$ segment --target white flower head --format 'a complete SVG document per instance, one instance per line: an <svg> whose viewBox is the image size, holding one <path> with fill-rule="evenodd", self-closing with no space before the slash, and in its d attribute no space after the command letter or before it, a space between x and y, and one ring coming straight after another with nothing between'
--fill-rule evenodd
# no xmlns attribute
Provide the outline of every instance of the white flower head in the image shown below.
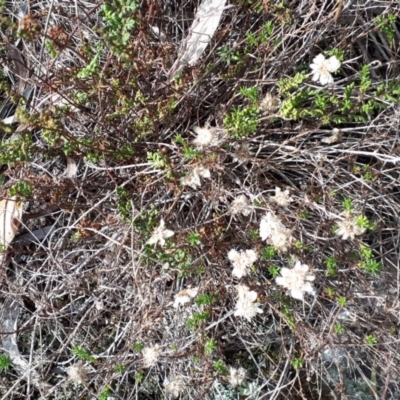
<svg viewBox="0 0 400 400"><path fill-rule="evenodd" d="M331 74L339 69L341 64L339 60L334 56L332 56L327 60L323 54L320 54L314 58L313 62L310 66L313 75L312 80L315 81L319 81L322 85L331 84L333 83L333 78Z"/></svg>
<svg viewBox="0 0 400 400"><path fill-rule="evenodd" d="M175 296L175 300L173 305L176 309L179 305L183 305L191 301L197 294L199 289L197 288L189 288L181 291L176 295Z"/></svg>
<svg viewBox="0 0 400 400"><path fill-rule="evenodd" d="M201 186L201 182L200 178L211 178L211 175L210 170L201 165L195 167L190 174L180 179L182 185L191 187L194 189L196 189Z"/></svg>
<svg viewBox="0 0 400 400"><path fill-rule="evenodd" d="M283 207L285 207L289 205L293 200L290 196L289 191L287 188L285 191L283 191L278 187L276 187L275 192L275 196L271 196L270 199L270 200Z"/></svg>
<svg viewBox="0 0 400 400"><path fill-rule="evenodd" d="M276 278L276 283L281 286L289 290L291 296L296 299L301 300L304 298L304 293L315 295L315 291L310 282L315 280L315 276L308 274L309 266L305 264L301 264L298 260L295 265L292 269L286 268L282 268L280 272L281 276Z"/></svg>
<svg viewBox="0 0 400 400"><path fill-rule="evenodd" d="M229 375L228 380L230 384L234 387L236 387L242 384L246 377L246 371L243 367L238 368L230 367L229 370Z"/></svg>
<svg viewBox="0 0 400 400"><path fill-rule="evenodd" d="M260 108L265 111L273 111L279 108L280 104L280 101L278 97L274 95L270 92L267 92L266 95L260 104Z"/></svg>
<svg viewBox="0 0 400 400"><path fill-rule="evenodd" d="M232 215L236 215L240 213L245 216L247 216L252 212L253 208L249 203L245 195L241 195L232 201L229 211Z"/></svg>
<svg viewBox="0 0 400 400"><path fill-rule="evenodd" d="M157 245L158 242L162 246L166 245L165 244L165 239L167 239L173 236L174 232L165 228L165 223L163 219L161 219L159 226L154 230L150 238L147 242L147 244L153 244Z"/></svg>
<svg viewBox="0 0 400 400"><path fill-rule="evenodd" d="M358 236L363 234L366 230L365 228L357 224L357 217L353 217L349 215L343 220L337 221L337 226L338 228L336 232L337 235L342 237L343 240L349 239L354 240L355 236Z"/></svg>
<svg viewBox="0 0 400 400"><path fill-rule="evenodd" d="M66 371L71 381L77 384L84 385L86 385L86 381L87 371L83 365L82 362L80 362L76 364L69 367L68 367Z"/></svg>
<svg viewBox="0 0 400 400"><path fill-rule="evenodd" d="M258 258L257 254L254 250L238 251L232 248L228 253L228 258L231 262L234 268L232 271L233 276L239 279L248 274L248 269L249 269Z"/></svg>
<svg viewBox="0 0 400 400"><path fill-rule="evenodd" d="M180 394L184 391L185 387L185 383L184 380L182 376L175 376L173 377L165 380L164 383L164 387L167 394L171 395L172 398L178 398Z"/></svg>
<svg viewBox="0 0 400 400"><path fill-rule="evenodd" d="M202 128L198 126L195 126L191 128L197 135L195 139L194 138L193 143L197 148L201 148L215 146L218 142L218 138L217 129L215 128L205 128L207 127Z"/></svg>
<svg viewBox="0 0 400 400"><path fill-rule="evenodd" d="M236 288L238 292L238 299L235 308L234 316L240 316L245 318L249 321L259 313L264 312L258 307L258 303L256 303L257 297L257 293L254 291L250 291L246 285L237 285Z"/></svg>
<svg viewBox="0 0 400 400"><path fill-rule="evenodd" d="M329 144L340 143L342 140L343 135L341 130L337 128L334 128L332 131L332 135L328 137L322 138L321 142Z"/></svg>
<svg viewBox="0 0 400 400"><path fill-rule="evenodd" d="M156 364L160 355L159 345L156 345L152 346L148 346L143 348L142 351L143 360L142 360L144 369L145 368L149 368Z"/></svg>
<svg viewBox="0 0 400 400"><path fill-rule="evenodd" d="M260 226L260 236L263 241L268 240L268 243L275 247L278 251L285 252L289 249L293 240L292 231L288 229L283 225L281 221L270 212L269 212L261 219Z"/></svg>

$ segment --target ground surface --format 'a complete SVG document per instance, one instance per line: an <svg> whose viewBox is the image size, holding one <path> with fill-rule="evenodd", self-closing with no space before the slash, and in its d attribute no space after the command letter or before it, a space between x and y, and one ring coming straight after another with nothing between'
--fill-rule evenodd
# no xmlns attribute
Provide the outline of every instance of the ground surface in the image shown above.
<svg viewBox="0 0 400 400"><path fill-rule="evenodd" d="M8 399L376 399L400 399L399 296L400 125L399 84L400 7L397 1L227 1L217 28L197 63L175 70L190 37L200 1L165 2L160 0L91 2L67 1L1 2L0 60L3 67L0 95L2 198L17 200L24 213L14 239L8 246L4 239L0 287L2 302L0 399ZM320 53L341 63L329 85L313 79L311 64Z"/></svg>

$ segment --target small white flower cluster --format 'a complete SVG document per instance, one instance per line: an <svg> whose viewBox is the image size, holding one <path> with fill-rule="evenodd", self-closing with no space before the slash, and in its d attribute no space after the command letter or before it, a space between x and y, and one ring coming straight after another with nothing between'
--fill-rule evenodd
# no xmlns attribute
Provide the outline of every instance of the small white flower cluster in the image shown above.
<svg viewBox="0 0 400 400"><path fill-rule="evenodd" d="M343 240L349 239L354 240L356 235L357 236L362 235L366 230L365 228L357 224L357 217L352 217L351 215L347 215L345 219L337 221L337 226L338 228L336 232L337 235L342 237Z"/></svg>
<svg viewBox="0 0 400 400"><path fill-rule="evenodd" d="M172 398L178 398L180 394L184 391L185 387L185 383L183 377L178 375L164 381L164 387L167 394L171 395Z"/></svg>
<svg viewBox="0 0 400 400"><path fill-rule="evenodd" d="M201 186L201 182L200 178L211 178L211 175L209 169L205 168L206 167L199 165L201 166L196 166L191 172L190 174L180 179L181 184L185 186L189 186L193 188L194 189L196 189Z"/></svg>
<svg viewBox="0 0 400 400"><path fill-rule="evenodd" d="M314 58L312 63L310 66L313 75L312 80L315 81L319 81L323 85L332 84L334 80L331 74L335 72L339 69L341 64L337 57L332 56L327 60L323 54L320 54Z"/></svg>
<svg viewBox="0 0 400 400"><path fill-rule="evenodd" d="M282 191L279 187L276 187L275 192L275 196L271 196L270 199L273 202L283 207L285 207L289 205L293 200L290 196L289 194L289 190Z"/></svg>
<svg viewBox="0 0 400 400"><path fill-rule="evenodd" d="M159 226L154 230L150 238L147 242L147 244L153 244L157 245L158 242L162 246L166 245L165 244L165 240L173 236L174 232L165 228L165 223L163 219L161 219Z"/></svg>
<svg viewBox="0 0 400 400"><path fill-rule="evenodd" d="M236 288L238 292L238 300L236 304L235 309L234 315L243 317L249 321L259 313L264 312L258 307L258 303L256 303L257 297L257 293L254 291L250 291L246 285L237 285Z"/></svg>
<svg viewBox="0 0 400 400"><path fill-rule="evenodd" d="M276 283L281 286L285 288L289 291L291 296L296 299L301 300L304 298L304 293L308 293L314 295L315 291L310 282L315 280L315 276L308 274L309 266L305 264L301 264L298 260L295 265L292 269L286 268L282 268L280 272L281 276L276 278Z"/></svg>
<svg viewBox="0 0 400 400"><path fill-rule="evenodd" d="M247 216L252 212L253 208L249 203L245 195L241 195L234 199L231 204L229 211L232 215L236 215L241 213L242 215Z"/></svg>
<svg viewBox="0 0 400 400"><path fill-rule="evenodd" d="M181 305L187 304L189 302L197 295L199 288L189 288L181 291L176 295L175 296L175 300L173 304L173 307L178 308L180 304Z"/></svg>
<svg viewBox="0 0 400 400"><path fill-rule="evenodd" d="M239 251L233 249L228 252L228 258L231 262L234 268L231 274L239 279L248 274L248 269L249 269L258 258L257 253L253 250Z"/></svg>
<svg viewBox="0 0 400 400"><path fill-rule="evenodd" d="M269 212L261 219L260 226L260 236L263 241L268 240L268 243L275 247L278 251L285 252L289 249L293 240L292 231L288 229L283 225L281 221L270 212Z"/></svg>
<svg viewBox="0 0 400 400"><path fill-rule="evenodd" d="M156 344L156 345L144 347L142 350L142 354L143 358L142 362L143 364L143 368L149 368L155 365L160 355L159 345Z"/></svg>
<svg viewBox="0 0 400 400"><path fill-rule="evenodd" d="M204 127L202 128L198 126L195 126L191 128L197 135L195 139L194 138L193 143L197 148L202 149L206 147L209 147L214 146L218 144L218 130L215 128L208 128Z"/></svg>
<svg viewBox="0 0 400 400"><path fill-rule="evenodd" d="M82 385L86 385L87 371L83 365L82 362L80 362L76 364L69 367L68 367L66 371L70 380L76 384Z"/></svg>
<svg viewBox="0 0 400 400"><path fill-rule="evenodd" d="M229 370L229 375L228 380L229 382L234 388L242 384L246 377L246 370L242 367L238 368L230 367Z"/></svg>

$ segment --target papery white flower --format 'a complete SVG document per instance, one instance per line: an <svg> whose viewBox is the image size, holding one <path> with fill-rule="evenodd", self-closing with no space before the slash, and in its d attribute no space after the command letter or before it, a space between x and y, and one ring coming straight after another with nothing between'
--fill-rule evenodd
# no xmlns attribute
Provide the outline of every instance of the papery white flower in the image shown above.
<svg viewBox="0 0 400 400"><path fill-rule="evenodd" d="M157 362L160 355L159 345L155 345L151 346L143 347L142 352L143 360L142 360L144 369L145 368L149 368L153 366Z"/></svg>
<svg viewBox="0 0 400 400"><path fill-rule="evenodd" d="M245 216L247 216L252 212L253 208L249 203L245 195L241 195L232 201L232 202L229 210L232 215L235 215L240 213Z"/></svg>
<svg viewBox="0 0 400 400"><path fill-rule="evenodd" d="M80 362L76 364L69 367L68 367L66 371L71 381L72 381L77 384L85 385L86 384L86 380L87 372L85 368L82 363L83 362Z"/></svg>
<svg viewBox="0 0 400 400"><path fill-rule="evenodd" d="M340 129L336 128L335 127L332 131L332 135L321 139L321 142L325 143L330 144L338 143L342 141L342 132Z"/></svg>
<svg viewBox="0 0 400 400"><path fill-rule="evenodd" d="M150 238L146 243L149 244L153 244L157 245L158 241L162 247L165 245L165 239L167 239L173 236L174 232L165 228L165 223L163 219L161 219L159 226L154 230Z"/></svg>
<svg viewBox="0 0 400 400"><path fill-rule="evenodd" d="M270 212L269 212L261 219L260 226L260 236L262 240L268 240L268 243L275 247L279 251L286 252L290 247L293 240L292 231L288 229L283 225L281 221Z"/></svg>
<svg viewBox="0 0 400 400"><path fill-rule="evenodd" d="M292 269L286 268L282 268L280 272L281 276L276 278L276 283L279 285L284 287L289 290L291 296L296 299L301 300L304 298L304 293L308 293L314 295L315 291L310 282L315 280L315 276L308 274L309 266L305 264L301 264L298 260L295 265Z"/></svg>
<svg viewBox="0 0 400 400"><path fill-rule="evenodd" d="M234 387L236 387L242 384L246 377L246 371L243 367L238 368L230 367L229 370L230 373L228 379L229 383Z"/></svg>
<svg viewBox="0 0 400 400"><path fill-rule="evenodd" d="M176 309L179 305L183 305L187 303L197 295L199 289L197 288L189 288L181 291L176 295L175 296L175 300L173 305Z"/></svg>
<svg viewBox="0 0 400 400"><path fill-rule="evenodd" d="M289 190L287 189L284 191L283 191L278 187L276 187L275 192L275 196L271 196L270 199L270 200L283 207L285 207L289 205L293 200L290 196L289 194Z"/></svg>
<svg viewBox="0 0 400 400"><path fill-rule="evenodd" d="M246 285L237 285L236 288L238 292L238 300L236 304L235 309L234 316L240 316L245 318L249 321L259 313L264 312L258 307L258 303L255 303L257 299L257 293L254 291L250 291Z"/></svg>
<svg viewBox="0 0 400 400"><path fill-rule="evenodd" d="M254 250L238 251L232 248L228 253L228 259L230 260L234 267L231 274L239 279L248 274L248 270L258 258L257 254Z"/></svg>
<svg viewBox="0 0 400 400"><path fill-rule="evenodd" d="M174 398L178 398L180 394L184 391L185 387L185 383L183 377L181 376L175 376L173 377L165 380L164 383L164 387L166 392Z"/></svg>
<svg viewBox="0 0 400 400"><path fill-rule="evenodd" d="M331 74L339 69L341 64L339 60L334 56L332 56L327 60L323 54L320 54L314 58L313 62L310 66L313 75L312 80L315 81L319 81L322 85L329 84L333 84L333 78Z"/></svg>
<svg viewBox="0 0 400 400"><path fill-rule="evenodd" d="M201 182L200 179L201 177L206 178L211 178L211 174L209 170L203 166L199 165L201 166L196 166L189 175L181 178L180 180L182 185L186 186L190 186L194 189L195 189L201 186Z"/></svg>
<svg viewBox="0 0 400 400"><path fill-rule="evenodd" d="M274 95L270 92L268 92L263 99L260 104L260 108L265 111L272 111L278 109L280 105L280 101L278 97Z"/></svg>
<svg viewBox="0 0 400 400"><path fill-rule="evenodd" d="M215 128L202 128L198 126L193 126L192 129L197 135L195 139L194 138L193 143L196 147L201 148L211 146L215 146L218 142L218 138L217 129Z"/></svg>
<svg viewBox="0 0 400 400"><path fill-rule="evenodd" d="M337 236L342 236L342 239L345 240L349 238L354 241L355 236L358 236L364 233L366 230L365 228L357 224L357 217L353 217L349 215L347 215L345 219L337 221L337 224L338 228L336 232Z"/></svg>

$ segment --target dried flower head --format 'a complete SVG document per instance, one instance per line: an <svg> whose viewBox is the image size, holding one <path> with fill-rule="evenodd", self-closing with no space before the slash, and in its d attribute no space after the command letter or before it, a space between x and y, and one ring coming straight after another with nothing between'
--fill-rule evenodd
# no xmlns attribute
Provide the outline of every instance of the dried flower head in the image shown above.
<svg viewBox="0 0 400 400"><path fill-rule="evenodd" d="M200 177L207 178L211 178L211 175L209 170L203 166L200 165L195 167L190 174L180 179L182 185L191 187L194 189L196 189L201 186L201 182Z"/></svg>
<svg viewBox="0 0 400 400"><path fill-rule="evenodd" d="M347 215L345 219L337 221L337 225L338 229L336 231L337 236L341 236L343 240L349 239L354 240L356 235L357 236L362 235L366 230L367 229L357 224L357 217L352 217L351 215Z"/></svg>
<svg viewBox="0 0 400 400"><path fill-rule="evenodd" d="M270 199L273 202L283 207L285 207L289 205L293 200L290 196L289 194L289 190L287 189L284 191L283 191L278 187L276 187L275 194L275 196L271 196Z"/></svg>
<svg viewBox="0 0 400 400"><path fill-rule="evenodd" d="M153 244L157 245L158 242L162 246L166 245L165 244L165 239L167 239L173 236L174 232L165 228L165 223L163 219L161 219L159 226L154 230L150 238L147 242L147 244Z"/></svg>
<svg viewBox="0 0 400 400"><path fill-rule="evenodd" d="M259 313L264 312L259 308L257 303L255 303L257 299L257 293L254 291L250 291L246 285L237 285L236 288L238 292L238 300L236 304L235 309L234 315L243 317L249 321Z"/></svg>
<svg viewBox="0 0 400 400"><path fill-rule="evenodd" d="M279 98L270 92L268 92L263 99L260 104L260 108L265 111L269 111L268 112L277 110L280 106L280 102Z"/></svg>
<svg viewBox="0 0 400 400"><path fill-rule="evenodd" d="M320 54L314 58L313 62L310 66L313 75L312 80L315 81L319 81L322 85L329 84L333 84L333 78L331 74L339 69L341 64L339 60L334 56L333 56L328 59L327 60L323 54Z"/></svg>
<svg viewBox="0 0 400 400"><path fill-rule="evenodd" d="M193 144L198 148L202 148L206 147L215 146L218 142L218 132L216 128L205 128L207 127L202 128L198 126L196 126L192 127L192 129L197 135L195 139L193 140Z"/></svg>
<svg viewBox="0 0 400 400"><path fill-rule="evenodd" d="M228 252L228 258L231 262L234 267L231 274L239 279L248 274L248 270L258 258L257 253L253 250L239 251L233 249Z"/></svg>
<svg viewBox="0 0 400 400"><path fill-rule="evenodd" d="M269 212L261 219L260 226L260 236L262 240L267 240L269 244L275 247L278 251L285 252L289 249L293 240L292 231L288 229L283 225L281 221L270 212Z"/></svg>
<svg viewBox="0 0 400 400"><path fill-rule="evenodd" d="M160 355L159 345L155 345L151 346L143 347L142 351L143 361L142 359L143 364L143 368L149 368L156 364Z"/></svg>
<svg viewBox="0 0 400 400"><path fill-rule="evenodd" d="M86 381L87 371L83 365L82 362L78 362L78 363L69 367L68 367L66 371L71 381L77 384L84 385L86 385Z"/></svg>
<svg viewBox="0 0 400 400"><path fill-rule="evenodd" d="M236 144L234 153L232 154L234 162L235 161L241 163L247 162L251 158L251 154L247 143L243 143L238 145L237 146Z"/></svg>
<svg viewBox="0 0 400 400"><path fill-rule="evenodd" d="M173 377L165 380L164 383L164 387L166 392L174 398L178 398L180 394L184 391L185 388L185 384L184 380L182 376L175 376Z"/></svg>
<svg viewBox="0 0 400 400"><path fill-rule="evenodd" d="M241 195L232 201L229 211L232 215L236 215L240 213L245 216L247 216L252 212L253 208L249 203L249 202L245 195Z"/></svg>
<svg viewBox="0 0 400 400"><path fill-rule="evenodd" d="M179 305L183 305L191 301L197 294L199 289L197 288L189 288L181 291L176 295L175 296L175 300L173 305L176 309Z"/></svg>
<svg viewBox="0 0 400 400"><path fill-rule="evenodd" d="M228 380L230 384L234 387L236 387L242 384L246 377L246 371L243 367L238 368L230 367L229 370L229 375Z"/></svg>
<svg viewBox="0 0 400 400"><path fill-rule="evenodd" d="M292 269L286 268L282 268L280 272L281 276L276 278L276 283L281 286L289 290L291 296L296 299L302 300L304 296L304 293L315 294L315 291L310 282L315 280L315 276L308 274L309 266L305 264L301 264L298 260L295 265Z"/></svg>
<svg viewBox="0 0 400 400"><path fill-rule="evenodd" d="M332 135L328 137L322 139L321 141L324 143L330 144L339 143L342 141L342 132L340 129L336 128L335 127L332 131Z"/></svg>

